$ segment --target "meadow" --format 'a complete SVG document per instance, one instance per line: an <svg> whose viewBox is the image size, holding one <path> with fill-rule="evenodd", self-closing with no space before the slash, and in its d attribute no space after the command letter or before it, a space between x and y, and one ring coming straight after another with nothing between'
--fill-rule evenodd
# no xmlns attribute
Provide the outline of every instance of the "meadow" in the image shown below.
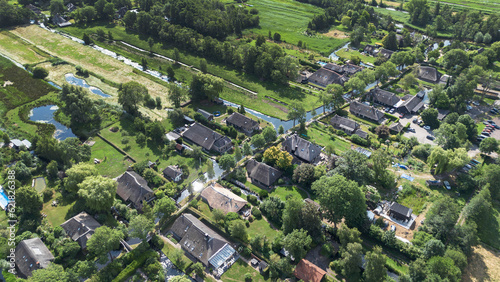
<svg viewBox="0 0 500 282"><path fill-rule="evenodd" d="M276 31L280 34L282 40L296 45L300 41L307 43L307 48L321 53L326 55L337 49L348 41L345 39L338 39L325 34L318 33L314 35L306 35L307 25L314 15L318 15L323 13L323 9L316 6L291 0L251 0L246 2L259 10L260 23L260 27L251 29L250 32L263 35L267 37L270 30L273 35Z"/></svg>
<svg viewBox="0 0 500 282"><path fill-rule="evenodd" d="M79 65L100 77L101 77L115 85L131 81L136 81L144 85L148 90L152 97L163 96L168 92L167 87L143 76L135 73L131 67L91 48L36 26L19 27L10 31L9 32L20 38L24 41L31 42L39 49L43 51L59 58L75 66ZM4 46L4 50L9 54L17 51Z"/></svg>
<svg viewBox="0 0 500 282"><path fill-rule="evenodd" d="M319 98L298 87L278 85L270 81L262 80L257 77L221 64L219 62L207 59L209 64L208 73L214 75L258 93L257 96L240 90L236 90L228 84L221 96L222 98L238 104L244 104L248 107L270 116L285 119L287 110L284 106L274 102L265 96L267 96L282 101L287 104L294 100L302 101L306 110L312 110L316 105ZM76 37L81 38L84 32L90 34L95 33L98 28L102 29L106 32L112 32L114 40L123 41L146 50L150 49L145 37L138 34L132 31L125 30L124 27L101 22L97 22L86 26L73 26L65 28L61 30ZM165 69L170 63L166 61L159 61L138 51L123 44L111 44L107 42L97 42L95 43L103 47L119 53L129 58L136 60L143 58L152 63L153 68L160 68ZM199 68L202 57L184 50L180 49L180 61L192 67ZM173 57L174 46L168 44L163 42L156 42L151 51L167 57ZM194 72L191 68L180 67L178 66L174 68L176 75L176 79L189 83Z"/></svg>

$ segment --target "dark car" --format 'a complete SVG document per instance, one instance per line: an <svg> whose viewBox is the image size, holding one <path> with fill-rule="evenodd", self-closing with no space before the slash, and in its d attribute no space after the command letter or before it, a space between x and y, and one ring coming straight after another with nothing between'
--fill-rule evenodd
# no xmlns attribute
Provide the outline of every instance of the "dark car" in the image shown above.
<svg viewBox="0 0 500 282"><path fill-rule="evenodd" d="M426 138L430 140L435 140L435 137L431 135L427 135Z"/></svg>

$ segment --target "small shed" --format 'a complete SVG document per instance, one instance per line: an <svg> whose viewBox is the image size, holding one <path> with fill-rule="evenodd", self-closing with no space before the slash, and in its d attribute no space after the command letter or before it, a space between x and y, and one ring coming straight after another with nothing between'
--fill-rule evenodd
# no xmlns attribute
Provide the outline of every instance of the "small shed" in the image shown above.
<svg viewBox="0 0 500 282"><path fill-rule="evenodd" d="M197 112L198 113L200 114L209 121L212 121L214 118L213 114L209 113L209 112L202 109L198 109Z"/></svg>
<svg viewBox="0 0 500 282"><path fill-rule="evenodd" d="M389 215L398 220L404 220L402 221L410 220L412 215L412 209L395 202L394 202L390 205L389 210Z"/></svg>

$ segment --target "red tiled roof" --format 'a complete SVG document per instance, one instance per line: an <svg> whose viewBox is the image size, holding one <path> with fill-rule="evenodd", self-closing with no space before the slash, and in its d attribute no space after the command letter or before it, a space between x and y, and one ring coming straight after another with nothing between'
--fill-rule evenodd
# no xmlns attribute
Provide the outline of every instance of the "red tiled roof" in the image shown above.
<svg viewBox="0 0 500 282"><path fill-rule="evenodd" d="M325 271L309 261L305 259L302 259L298 264L295 269L294 274L297 278L302 280L306 282L320 282L326 273Z"/></svg>

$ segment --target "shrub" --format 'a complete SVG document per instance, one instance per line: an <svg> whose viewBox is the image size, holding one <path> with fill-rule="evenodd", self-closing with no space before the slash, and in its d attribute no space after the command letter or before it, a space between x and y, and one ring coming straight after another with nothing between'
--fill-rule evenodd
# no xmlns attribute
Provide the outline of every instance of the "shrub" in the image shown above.
<svg viewBox="0 0 500 282"><path fill-rule="evenodd" d="M35 67L33 71L33 77L37 79L43 79L47 77L49 73L47 70L41 67Z"/></svg>
<svg viewBox="0 0 500 282"><path fill-rule="evenodd" d="M246 258L250 257L251 253L251 251L248 247L244 247L242 251L241 250L241 255Z"/></svg>
<svg viewBox="0 0 500 282"><path fill-rule="evenodd" d="M53 194L53 190L48 188L46 188L42 193L44 203L45 202L46 202L50 200Z"/></svg>
<svg viewBox="0 0 500 282"><path fill-rule="evenodd" d="M263 199L267 197L268 197L268 192L265 190L261 190L260 192L259 190L259 195L261 199Z"/></svg>
<svg viewBox="0 0 500 282"><path fill-rule="evenodd" d="M247 201L254 206L258 206L259 203L257 197L253 195L248 195L247 197Z"/></svg>
<svg viewBox="0 0 500 282"><path fill-rule="evenodd" d="M250 273L245 273L244 278L246 282L251 282L252 280L252 274Z"/></svg>
<svg viewBox="0 0 500 282"><path fill-rule="evenodd" d="M227 110L227 113L230 115L234 113L234 109L231 107L230 106Z"/></svg>
<svg viewBox="0 0 500 282"><path fill-rule="evenodd" d="M113 132L118 132L119 130L120 129L116 126L114 126L110 128L110 131Z"/></svg>
<svg viewBox="0 0 500 282"><path fill-rule="evenodd" d="M247 228L250 227L250 222L249 221L245 221L245 224Z"/></svg>
<svg viewBox="0 0 500 282"><path fill-rule="evenodd" d="M254 220L253 216L249 216L248 219L248 220L250 223L254 221Z"/></svg>
<svg viewBox="0 0 500 282"><path fill-rule="evenodd" d="M251 213L256 219L260 219L262 218L262 214L260 210L261 209L259 209L256 207L252 207Z"/></svg>

